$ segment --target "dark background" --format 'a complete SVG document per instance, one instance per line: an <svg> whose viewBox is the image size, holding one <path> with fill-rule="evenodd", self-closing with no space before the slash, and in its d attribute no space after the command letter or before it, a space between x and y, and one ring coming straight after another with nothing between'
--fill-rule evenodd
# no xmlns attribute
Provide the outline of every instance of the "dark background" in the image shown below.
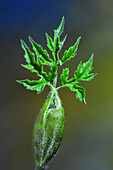
<svg viewBox="0 0 113 170"><path fill-rule="evenodd" d="M68 33L68 37L63 49L60 54L61 57L65 49L74 44L77 38L81 35L82 37L77 56L69 62L62 66L60 70L68 66L70 67L70 77L72 77L77 65L81 61L86 62L94 51L94 68L93 72L97 72L99 74L90 82L85 82L81 84L85 87L87 96L86 95L87 106L77 100L75 96L75 93L66 88L59 91L60 96L62 100L65 111L66 118L64 135L61 147L59 153L51 163L49 169L54 170L113 170L113 1L111 0L59 0L55 1L51 0L18 0L2 0L0 3L0 134L0 170L33 170L34 166L33 153L31 144L32 140L32 132L34 121L42 106L49 91L48 87L39 95L34 92L26 90L23 86L16 83L16 79L22 79L27 78L32 79L37 78L35 74L31 73L20 66L21 63L25 64L24 53L20 46L20 39L24 39L27 44L31 47L30 43L28 41L28 34L37 42L46 48L45 31L51 36L53 36L53 29L58 27L63 15L66 21L65 26L65 30L62 37Z"/></svg>

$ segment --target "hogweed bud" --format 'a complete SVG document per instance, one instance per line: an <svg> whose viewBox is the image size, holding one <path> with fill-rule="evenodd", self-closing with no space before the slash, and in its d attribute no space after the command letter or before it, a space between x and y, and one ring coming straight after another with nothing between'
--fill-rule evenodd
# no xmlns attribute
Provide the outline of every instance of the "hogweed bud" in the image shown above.
<svg viewBox="0 0 113 170"><path fill-rule="evenodd" d="M31 52L23 40L21 40L21 45L25 53L24 57L25 57L27 64L22 66L27 69L37 74L41 78L38 80L19 80L16 82L23 84L27 89L32 90L36 90L37 94L41 93L46 85L47 85L51 88L51 92L44 104L36 120L33 131L33 143L34 153L36 165L36 170L41 170L45 168L48 163L54 156L58 150L61 143L62 138L64 129L64 120L65 122L64 110L60 99L57 92L60 88L67 87L72 91L76 91L76 97L81 101L86 104L85 97L85 89L81 86L77 85L82 81L89 81L95 77L96 73L89 73L94 68L92 67L93 61L93 53L89 60L85 63L80 62L77 69L74 73L74 78L69 79L69 67L65 68L60 76L61 86L57 87L57 82L58 68L71 59L75 57L81 37L78 38L74 45L67 50L66 49L63 56L60 60L59 53L62 48L67 37L67 35L60 41L60 37L63 32L64 28L64 16L58 28L54 30L54 40L46 33L47 43L48 48L50 49L53 55L53 59L50 58L48 52L42 48L42 46L38 44L29 36L29 40L33 47L35 54ZM51 68L48 75L43 68L45 65Z"/></svg>
<svg viewBox="0 0 113 170"><path fill-rule="evenodd" d="M59 148L63 136L64 126L64 119L65 121L64 114L64 110L62 106L62 104L57 92L54 92L56 93L50 95L45 102L37 119L36 120L34 127L33 134L33 139L34 153L36 161L37 169L41 167L45 167L47 164L56 153Z"/></svg>

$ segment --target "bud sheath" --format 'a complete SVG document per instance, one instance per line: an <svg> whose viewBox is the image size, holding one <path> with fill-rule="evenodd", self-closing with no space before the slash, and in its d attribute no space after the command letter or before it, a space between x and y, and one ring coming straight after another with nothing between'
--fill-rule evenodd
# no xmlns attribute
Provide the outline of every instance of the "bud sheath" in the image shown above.
<svg viewBox="0 0 113 170"><path fill-rule="evenodd" d="M64 130L64 120L65 122L64 110L62 106L62 104L57 92L55 91L53 92L52 92L45 102L37 119L36 120L34 127L33 134L33 141L34 153L36 162L37 170L45 167L50 160L51 160L58 150L61 143Z"/></svg>

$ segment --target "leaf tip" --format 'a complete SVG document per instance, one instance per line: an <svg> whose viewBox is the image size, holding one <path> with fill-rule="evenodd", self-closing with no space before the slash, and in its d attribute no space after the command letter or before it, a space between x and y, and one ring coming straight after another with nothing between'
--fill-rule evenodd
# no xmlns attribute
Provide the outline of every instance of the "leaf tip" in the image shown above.
<svg viewBox="0 0 113 170"><path fill-rule="evenodd" d="M63 15L62 20L62 22L65 22L65 19Z"/></svg>
<svg viewBox="0 0 113 170"><path fill-rule="evenodd" d="M24 50L25 46L25 42L21 39L20 40L21 46Z"/></svg>
<svg viewBox="0 0 113 170"><path fill-rule="evenodd" d="M48 36L47 32L46 34L45 32L46 38Z"/></svg>
<svg viewBox="0 0 113 170"><path fill-rule="evenodd" d="M78 43L78 45L82 37L80 35L77 40Z"/></svg>
<svg viewBox="0 0 113 170"><path fill-rule="evenodd" d="M16 80L16 82L21 84L21 81L20 80Z"/></svg>
<svg viewBox="0 0 113 170"><path fill-rule="evenodd" d="M80 35L78 39L81 39L82 37Z"/></svg>
<svg viewBox="0 0 113 170"><path fill-rule="evenodd" d="M31 39L31 36L28 36L28 39Z"/></svg>
<svg viewBox="0 0 113 170"><path fill-rule="evenodd" d="M83 98L83 102L86 106L87 104L85 98Z"/></svg>
<svg viewBox="0 0 113 170"><path fill-rule="evenodd" d="M29 40L32 44L33 40L29 35L28 37Z"/></svg>
<svg viewBox="0 0 113 170"><path fill-rule="evenodd" d="M92 53L91 58L92 60L94 56L94 53Z"/></svg>

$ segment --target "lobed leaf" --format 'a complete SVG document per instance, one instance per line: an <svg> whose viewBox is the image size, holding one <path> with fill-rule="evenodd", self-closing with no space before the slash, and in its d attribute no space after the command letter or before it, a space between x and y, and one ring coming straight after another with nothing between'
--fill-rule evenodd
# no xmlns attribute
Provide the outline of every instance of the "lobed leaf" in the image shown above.
<svg viewBox="0 0 113 170"><path fill-rule="evenodd" d="M80 77L82 73L82 63L81 60L77 68L77 69L74 74L74 75L77 80L79 76Z"/></svg>
<svg viewBox="0 0 113 170"><path fill-rule="evenodd" d="M51 37L46 33L47 43L48 48L53 52L54 48L54 45Z"/></svg>
<svg viewBox="0 0 113 170"><path fill-rule="evenodd" d="M53 64L50 69L49 76L49 81L52 82L57 75L57 66L54 64Z"/></svg>
<svg viewBox="0 0 113 170"><path fill-rule="evenodd" d="M53 51L53 55L56 62L59 61L59 57L58 54L62 47L66 39L66 37L63 37L65 38L61 41L63 42L60 42L60 36L63 32L64 28L64 18L63 16L60 24L58 28L54 30L54 38L53 47L54 47Z"/></svg>
<svg viewBox="0 0 113 170"><path fill-rule="evenodd" d="M42 77L40 80L36 81L37 80L32 80L32 81L27 79L25 80L17 80L17 82L24 85L27 89L32 90L36 90L38 95L40 93L42 92L44 88L46 83L44 79Z"/></svg>
<svg viewBox="0 0 113 170"><path fill-rule="evenodd" d="M65 37L64 37L60 43L60 50L61 50L66 40L67 36L67 33Z"/></svg>
<svg viewBox="0 0 113 170"><path fill-rule="evenodd" d="M49 56L49 55L46 50L43 50L42 46L37 44L29 35L29 40L31 43L33 47L33 49L38 57L41 57L42 61L43 59L44 64L49 65L50 65L51 62L52 64L52 61Z"/></svg>
<svg viewBox="0 0 113 170"><path fill-rule="evenodd" d="M70 87L71 91L76 91L76 97L85 104L86 104L85 97L85 89L83 87L76 84L73 84L71 88Z"/></svg>
<svg viewBox="0 0 113 170"><path fill-rule="evenodd" d="M93 63L93 58L94 54L92 54L89 60L85 63L83 63L82 77L85 77L83 76L87 74L93 69L92 65Z"/></svg>
<svg viewBox="0 0 113 170"><path fill-rule="evenodd" d="M80 63L77 68L77 69L74 74L75 78L78 82L83 81L89 81L94 78L94 75L95 77L96 73L91 73L90 75L90 71L94 68L92 67L93 61L93 53L90 58L87 62L82 64L82 62L80 62Z"/></svg>
<svg viewBox="0 0 113 170"><path fill-rule="evenodd" d="M64 18L63 16L60 24L59 27L55 30L54 31L54 40L58 38L63 32L64 28Z"/></svg>
<svg viewBox="0 0 113 170"><path fill-rule="evenodd" d="M29 64L30 65L25 65L21 64L21 66L31 71L32 72L38 73L36 74L40 76L39 71L38 71L33 67L35 66L33 66Z"/></svg>
<svg viewBox="0 0 113 170"><path fill-rule="evenodd" d="M35 57L34 52L33 54L22 39L21 41L21 45L24 51L25 51L25 55L24 56L26 60L26 61L28 64L28 66L23 65L25 66L22 65L22 66L27 68L28 69L29 67L29 70L33 69L32 72L36 72L38 75L41 74L42 70L43 70L43 66L41 62L37 62L36 64Z"/></svg>
<svg viewBox="0 0 113 170"><path fill-rule="evenodd" d="M66 84L67 80L69 76L69 68L68 67L64 69L63 70L63 74L61 74L61 81L62 85Z"/></svg>
<svg viewBox="0 0 113 170"><path fill-rule="evenodd" d="M81 37L79 37L74 45L69 48L69 49L65 51L63 56L61 60L62 62L63 63L64 63L72 58L76 55L76 50L77 52L78 47Z"/></svg>
<svg viewBox="0 0 113 170"><path fill-rule="evenodd" d="M54 40L54 48L53 55L55 59L56 62L57 60L58 62L59 58L58 54L61 49L60 46L61 46L60 41L60 37L56 37L58 38Z"/></svg>
<svg viewBox="0 0 113 170"><path fill-rule="evenodd" d="M30 64L35 63L35 57L34 53L32 53L23 40L20 40L21 44L21 46L25 52L24 58L25 57L27 63Z"/></svg>
<svg viewBox="0 0 113 170"><path fill-rule="evenodd" d="M96 77L97 73L92 73L82 79L82 81L89 81L93 79L95 75Z"/></svg>

